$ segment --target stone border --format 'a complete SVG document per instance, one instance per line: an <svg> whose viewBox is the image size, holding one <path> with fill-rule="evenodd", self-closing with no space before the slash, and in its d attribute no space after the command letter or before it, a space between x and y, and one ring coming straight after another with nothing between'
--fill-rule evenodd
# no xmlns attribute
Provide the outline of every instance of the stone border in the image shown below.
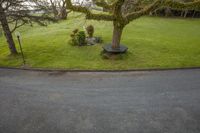
<svg viewBox="0 0 200 133"><path fill-rule="evenodd" d="M111 69L105 70L90 70L76 69L72 70L74 69L53 69L37 68L25 68L21 67L23 68L17 67L0 67L0 69L4 69L17 70L35 71L51 72L127 72L142 71L163 71L178 70L183 70L196 69L200 69L200 67L193 67L177 68L148 68L150 69L146 68L148 69L143 68L145 69L133 69L117 70L109 70Z"/></svg>

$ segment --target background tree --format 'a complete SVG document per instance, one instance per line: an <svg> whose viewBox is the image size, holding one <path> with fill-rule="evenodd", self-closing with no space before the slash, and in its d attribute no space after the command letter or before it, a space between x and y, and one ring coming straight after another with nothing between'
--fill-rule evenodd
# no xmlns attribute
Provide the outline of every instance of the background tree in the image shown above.
<svg viewBox="0 0 200 133"><path fill-rule="evenodd" d="M67 10L67 8L66 1L64 0L34 0L40 8L44 9L49 12L53 14L54 18L54 19L59 20L66 20L68 15L71 11Z"/></svg>
<svg viewBox="0 0 200 133"><path fill-rule="evenodd" d="M60 0L60 2L58 4L59 10L59 14L58 15L60 19L65 20L67 19L68 13L70 13L70 11L67 11L67 6L65 0Z"/></svg>
<svg viewBox="0 0 200 133"><path fill-rule="evenodd" d="M71 12L67 10L67 5L65 0L40 0L40 3L44 5L39 5L44 7L49 10L51 11L49 12L52 12L54 16L54 18L60 20L58 19L66 20L68 15L68 13L69 13Z"/></svg>
<svg viewBox="0 0 200 133"><path fill-rule="evenodd" d="M9 48L11 54L17 54L17 52L13 38L12 33L18 28L24 25L25 24L31 24L32 26L32 22L36 22L41 25L46 25L46 20L50 20L53 21L55 20L48 16L50 13L46 10L37 4L39 4L40 3L36 0L0 0L0 26L1 26L7 41ZM15 26L11 26L8 24L11 24ZM12 29L10 28L13 27Z"/></svg>
<svg viewBox="0 0 200 133"><path fill-rule="evenodd" d="M163 16L168 16L166 17L171 16L176 16L185 17L183 18L188 17L195 17L196 12L197 13L196 17L199 17L199 11L197 11L194 9L190 10L192 9L188 10L189 9L183 10L177 9L173 9L169 7L162 7L153 12L153 14ZM194 2L194 0L175 0L173 1L179 2L183 2L185 3L190 2Z"/></svg>
<svg viewBox="0 0 200 133"><path fill-rule="evenodd" d="M0 37L2 36L3 30L2 32L2 27L0 27Z"/></svg>
<svg viewBox="0 0 200 133"><path fill-rule="evenodd" d="M113 34L111 48L115 50L120 48L120 42L122 33L125 26L130 22L155 10L158 8L163 7L168 7L183 10L189 9L193 9L200 10L200 0L193 2L184 3L175 1L173 0L150 0L146 2L146 1L139 0L133 1L134 6L132 6L132 9L126 10L127 7L131 5L131 0L115 0L113 3L109 4L104 0L98 0L94 1L96 5L104 8L109 10L110 12L106 14L104 13L96 14L98 13L92 13L88 8L80 6L76 6L72 4L71 0L66 0L69 9L86 14L86 19L101 20L108 21L112 21L114 26L113 30Z"/></svg>

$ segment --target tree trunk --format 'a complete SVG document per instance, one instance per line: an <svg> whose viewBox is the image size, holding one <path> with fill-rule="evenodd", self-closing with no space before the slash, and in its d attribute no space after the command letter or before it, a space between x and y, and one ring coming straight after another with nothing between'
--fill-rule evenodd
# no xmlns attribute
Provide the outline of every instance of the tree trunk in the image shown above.
<svg viewBox="0 0 200 133"><path fill-rule="evenodd" d="M173 16L172 15L172 13L170 8L166 8L165 11L165 17Z"/></svg>
<svg viewBox="0 0 200 133"><path fill-rule="evenodd" d="M58 11L54 8L53 9L54 18L57 19L58 19Z"/></svg>
<svg viewBox="0 0 200 133"><path fill-rule="evenodd" d="M192 17L193 19L195 16L196 11L194 10Z"/></svg>
<svg viewBox="0 0 200 133"><path fill-rule="evenodd" d="M58 11L55 3L53 2L55 1L50 0L51 6L53 13L55 19L58 19Z"/></svg>
<svg viewBox="0 0 200 133"><path fill-rule="evenodd" d="M185 10L184 17L185 19L187 17L188 11L189 10Z"/></svg>
<svg viewBox="0 0 200 133"><path fill-rule="evenodd" d="M62 8L60 12L60 19L65 20L67 19L68 14L66 8Z"/></svg>
<svg viewBox="0 0 200 133"><path fill-rule="evenodd" d="M6 38L9 48L11 54L17 54L17 52L14 41L12 35L12 34L9 27L5 12L4 12L2 7L1 6L0 4L0 23L1 21L2 28L4 32L4 34Z"/></svg>
<svg viewBox="0 0 200 133"><path fill-rule="evenodd" d="M184 11L181 12L181 17L183 17Z"/></svg>
<svg viewBox="0 0 200 133"><path fill-rule="evenodd" d="M119 48L120 47L120 43L123 30L124 26L123 26L118 23L114 22L113 36L112 41L112 48L115 49Z"/></svg>

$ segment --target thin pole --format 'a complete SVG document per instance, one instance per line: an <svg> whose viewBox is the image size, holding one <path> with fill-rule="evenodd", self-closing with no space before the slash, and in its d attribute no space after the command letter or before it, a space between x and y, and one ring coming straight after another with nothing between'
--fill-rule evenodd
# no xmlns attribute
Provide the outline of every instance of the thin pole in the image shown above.
<svg viewBox="0 0 200 133"><path fill-rule="evenodd" d="M24 55L21 44L20 37L21 36L17 36L19 44L22 57L24 66L26 62L25 61Z"/></svg>

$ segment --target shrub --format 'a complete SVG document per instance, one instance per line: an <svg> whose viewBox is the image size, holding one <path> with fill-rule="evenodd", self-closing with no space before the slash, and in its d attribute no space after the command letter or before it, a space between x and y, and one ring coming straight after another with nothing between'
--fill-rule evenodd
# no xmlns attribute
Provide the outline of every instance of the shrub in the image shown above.
<svg viewBox="0 0 200 133"><path fill-rule="evenodd" d="M70 44L74 46L79 46L77 45L81 46L86 45L86 36L84 31L79 31L78 29L74 29L76 30L73 30L70 36L71 38L69 41Z"/></svg>
<svg viewBox="0 0 200 133"><path fill-rule="evenodd" d="M86 44L86 36L84 31L79 31L77 35L77 40L80 46L82 46Z"/></svg>
<svg viewBox="0 0 200 133"><path fill-rule="evenodd" d="M75 29L75 31L74 29L70 35L71 39L69 41L70 44L74 46L79 45L77 39L77 34L79 30L77 29Z"/></svg>
<svg viewBox="0 0 200 133"><path fill-rule="evenodd" d="M88 25L90 26L87 26L86 30L89 37L93 37L94 31L94 27L92 25Z"/></svg>
<svg viewBox="0 0 200 133"><path fill-rule="evenodd" d="M74 34L78 33L79 29L74 29L73 31L73 35Z"/></svg>

